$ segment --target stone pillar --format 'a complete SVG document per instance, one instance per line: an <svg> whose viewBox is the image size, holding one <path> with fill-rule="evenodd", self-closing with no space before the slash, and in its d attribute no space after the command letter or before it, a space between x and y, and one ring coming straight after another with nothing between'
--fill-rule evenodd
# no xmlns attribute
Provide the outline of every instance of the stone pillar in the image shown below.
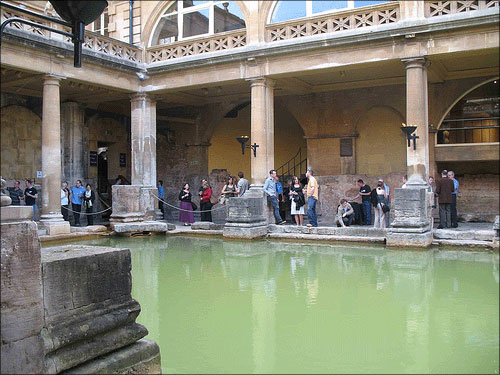
<svg viewBox="0 0 500 375"><path fill-rule="evenodd" d="M44 77L43 88L42 125L42 171L43 175L42 182L42 213L40 222L42 227L47 230L47 234L52 235L57 234L70 233L70 227L69 222L64 221L61 212L61 198L60 194L61 184L61 145L60 141L61 137L60 120L60 94L59 90L62 77L53 75L47 75Z"/></svg>
<svg viewBox="0 0 500 375"><path fill-rule="evenodd" d="M156 102L144 93L136 93L131 98L131 124L132 164L131 179L132 185L156 186Z"/></svg>
<svg viewBox="0 0 500 375"><path fill-rule="evenodd" d="M253 156L253 149L251 159L251 184L256 187L261 187L268 176L269 170L274 169L274 88L275 82L269 78L260 77L251 80L251 136L250 138L251 144L257 143L259 146L257 149L256 157Z"/></svg>
<svg viewBox="0 0 500 375"><path fill-rule="evenodd" d="M168 226L164 223L142 223L154 221L156 217L155 211L159 205L156 197L158 193L156 186L157 181L156 166L156 102L145 93L136 93L131 98L131 158L132 162L131 169L131 185L112 186L113 212L110 219L111 226L116 232L127 233L138 231L166 231Z"/></svg>
<svg viewBox="0 0 500 375"><path fill-rule="evenodd" d="M411 147L407 147L407 170L408 180L407 187L415 186L426 187L427 185L429 169L429 152L428 129L428 92L427 69L427 63L425 57L414 57L402 59L406 67L406 112L406 124L418 126L415 133L418 136L416 150L414 150L412 141Z"/></svg>
<svg viewBox="0 0 500 375"><path fill-rule="evenodd" d="M85 111L83 105L75 102L66 102L61 104L61 147L63 151L63 160L62 179L68 181L71 187L77 179L86 180L88 176L88 163L87 159L88 139L88 133L85 124Z"/></svg>
<svg viewBox="0 0 500 375"><path fill-rule="evenodd" d="M251 239L266 236L269 222L275 222L272 212L268 205L262 188L265 180L269 174L269 170L274 169L274 80L262 77L251 79L251 131L250 144L259 144L255 158L251 149L251 186L249 191L242 197L230 199L227 205L227 217L223 232L224 237Z"/></svg>

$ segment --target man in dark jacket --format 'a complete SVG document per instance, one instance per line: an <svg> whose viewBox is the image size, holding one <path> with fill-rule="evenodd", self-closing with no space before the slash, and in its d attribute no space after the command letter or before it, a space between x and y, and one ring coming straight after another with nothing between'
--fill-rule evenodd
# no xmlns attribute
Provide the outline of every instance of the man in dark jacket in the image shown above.
<svg viewBox="0 0 500 375"><path fill-rule="evenodd" d="M451 227L451 212L452 194L454 190L454 186L453 182L449 177L448 179L447 170L442 170L442 178L436 182L436 187L435 192L438 196L439 200L439 205L440 225L437 227L438 229L449 228Z"/></svg>

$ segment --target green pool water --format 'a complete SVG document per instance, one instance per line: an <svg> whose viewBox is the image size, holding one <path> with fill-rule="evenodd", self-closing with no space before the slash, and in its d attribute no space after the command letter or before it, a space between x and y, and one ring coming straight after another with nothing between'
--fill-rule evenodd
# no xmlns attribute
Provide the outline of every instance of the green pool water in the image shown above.
<svg viewBox="0 0 500 375"><path fill-rule="evenodd" d="M156 237L147 238L115 238L92 241L92 244L131 248L133 295L143 307L137 320L149 329L149 337L160 345L164 373L499 373L499 254L456 251L398 251L377 247L338 246L319 244L289 244L281 242L243 242L181 237Z"/></svg>

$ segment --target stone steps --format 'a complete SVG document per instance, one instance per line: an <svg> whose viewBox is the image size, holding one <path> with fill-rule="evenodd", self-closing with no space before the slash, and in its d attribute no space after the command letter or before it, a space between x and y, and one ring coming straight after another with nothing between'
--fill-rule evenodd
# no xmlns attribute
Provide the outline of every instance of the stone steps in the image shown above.
<svg viewBox="0 0 500 375"><path fill-rule="evenodd" d="M492 241L472 240L463 240L441 239L435 239L432 243L432 245L439 246L461 247L476 248L492 248L493 246Z"/></svg>
<svg viewBox="0 0 500 375"><path fill-rule="evenodd" d="M293 233L278 233L274 232L267 235L267 238L274 239L285 239L308 240L328 241L341 242L373 243L381 244L385 244L385 236L366 236L362 237L358 236L340 235L321 235L315 234Z"/></svg>

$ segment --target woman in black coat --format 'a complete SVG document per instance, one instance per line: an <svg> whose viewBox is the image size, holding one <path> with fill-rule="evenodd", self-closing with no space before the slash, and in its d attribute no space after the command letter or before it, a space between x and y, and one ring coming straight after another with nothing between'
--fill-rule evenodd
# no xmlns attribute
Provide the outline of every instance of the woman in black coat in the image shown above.
<svg viewBox="0 0 500 375"><path fill-rule="evenodd" d="M92 214L95 200L95 194L93 190L91 189L91 185L87 183L85 192L83 195L83 204L85 208L85 212L88 214L87 217L87 221L88 225L93 225L93 220L94 218Z"/></svg>

